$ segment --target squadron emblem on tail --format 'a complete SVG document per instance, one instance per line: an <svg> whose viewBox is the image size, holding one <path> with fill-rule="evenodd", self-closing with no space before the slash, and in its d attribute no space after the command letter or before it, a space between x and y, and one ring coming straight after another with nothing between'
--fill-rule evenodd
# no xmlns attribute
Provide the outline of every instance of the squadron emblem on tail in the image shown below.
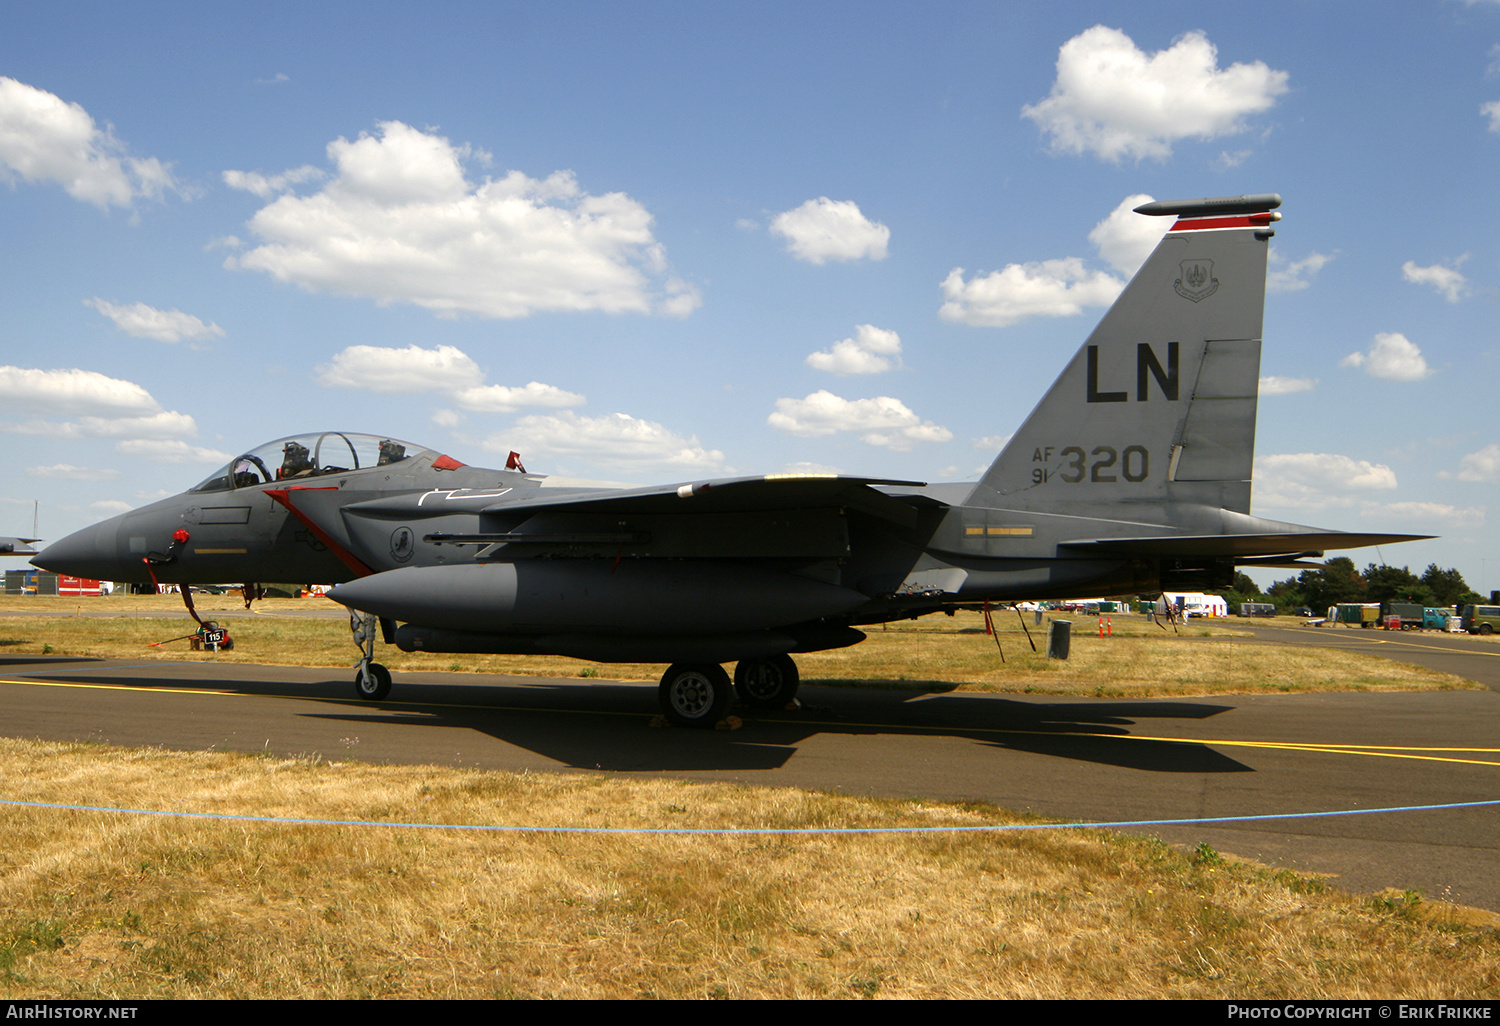
<svg viewBox="0 0 1500 1026"><path fill-rule="evenodd" d="M1181 262L1181 275L1174 283L1174 289L1180 295L1196 303L1216 292L1219 287L1219 280L1213 277L1213 261L1194 260Z"/></svg>

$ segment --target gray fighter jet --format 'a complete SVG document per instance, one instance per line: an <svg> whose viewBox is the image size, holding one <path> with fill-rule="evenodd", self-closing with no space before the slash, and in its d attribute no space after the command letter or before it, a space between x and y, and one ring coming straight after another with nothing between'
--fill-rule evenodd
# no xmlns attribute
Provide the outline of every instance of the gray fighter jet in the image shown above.
<svg viewBox="0 0 1500 1026"><path fill-rule="evenodd" d="M45 548L35 564L79 576L135 582L340 581L329 596L351 609L355 641L363 647L355 689L368 700L388 695L391 675L372 658L376 632L406 652L557 654L591 660L671 663L659 685L662 711L678 725L712 725L723 717L734 692L747 707L784 707L797 691L795 654L852 645L865 637L858 627L994 601L1225 587L1237 565L1294 565L1302 556L1427 536L1351 534L1267 520L1249 514L1267 251L1278 195L1145 203L1139 214L1177 216L1174 225L978 483L943 485L821 474L779 474L622 490L557 487L522 470L474 469L434 450L374 435L328 432L283 439L250 451L189 491L86 529ZM732 688L723 663L737 662Z"/></svg>

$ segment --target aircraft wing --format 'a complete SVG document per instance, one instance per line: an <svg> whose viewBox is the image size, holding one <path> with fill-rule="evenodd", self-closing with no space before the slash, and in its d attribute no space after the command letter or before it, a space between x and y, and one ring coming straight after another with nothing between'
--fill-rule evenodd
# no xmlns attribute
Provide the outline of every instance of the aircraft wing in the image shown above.
<svg viewBox="0 0 1500 1026"><path fill-rule="evenodd" d="M30 556L39 554L33 545L41 539L0 536L0 555Z"/></svg>
<svg viewBox="0 0 1500 1026"><path fill-rule="evenodd" d="M440 505L462 505L470 512L478 501L480 514L506 514L548 511L599 514L666 514L748 512L803 508L849 507L906 526L915 525L918 514L913 503L878 492L874 486L923 487L923 482L834 475L800 474L774 474L762 476L704 481L633 489L537 490L466 495L460 491L436 500L430 494L375 500L344 507L349 514L437 513Z"/></svg>
<svg viewBox="0 0 1500 1026"><path fill-rule="evenodd" d="M720 480L628 490L605 495L552 498L544 495L528 498L521 505L528 508L591 512L638 513L749 512L781 509L844 506L906 526L915 526L917 515L912 505L875 490L872 485L922 487L921 482L832 475L774 474L756 477ZM517 503L498 503L485 512L502 512L516 509Z"/></svg>

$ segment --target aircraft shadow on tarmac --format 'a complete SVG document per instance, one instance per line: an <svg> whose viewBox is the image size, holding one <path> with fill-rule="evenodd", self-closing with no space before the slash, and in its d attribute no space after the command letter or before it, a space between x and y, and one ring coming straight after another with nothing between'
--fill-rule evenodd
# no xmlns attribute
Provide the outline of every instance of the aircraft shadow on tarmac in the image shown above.
<svg viewBox="0 0 1500 1026"><path fill-rule="evenodd" d="M0 671L10 667L27 666L35 666L39 664L95 662L99 661L96 657L78 656L60 656L48 655L40 657L35 655L0 655ZM4 639L0 639L0 647L9 643Z"/></svg>
<svg viewBox="0 0 1500 1026"><path fill-rule="evenodd" d="M970 695L930 697L913 706L898 692L859 693L849 689L808 689L802 692L803 708L794 711L741 712L743 727L732 732L660 728L645 733L621 725L615 717L597 717L581 730L577 718L550 708L530 710L507 704L504 709L430 707L420 712L398 712L395 717L342 713L313 713L342 720L397 722L473 729L570 766L625 771L745 770L781 768L796 755L798 744L816 735L912 734L966 739L985 746L1156 772L1249 772L1250 768L1199 743L1134 740L1127 729L1141 719L1203 718L1228 710L1229 706L1171 702L1162 704L1026 703L988 697L976 704ZM591 705L614 712L632 711L645 718L653 715L654 688L592 684ZM577 686L558 684L557 691Z"/></svg>
<svg viewBox="0 0 1500 1026"><path fill-rule="evenodd" d="M405 683L395 699L373 704L352 695L352 681L332 680L304 684L260 679L170 679L89 674L90 681L122 687L160 687L303 699L340 709L296 715L356 724L460 728L479 732L571 767L627 772L777 769L795 757L798 744L816 735L913 735L967 739L982 746L1153 772L1174 773L1252 772L1252 768L1195 741L1136 740L1129 729L1144 720L1201 720L1234 708L1207 701L1023 701L992 695L950 692L953 685L938 681L917 689L807 686L801 692L802 708L793 711L739 712L744 725L735 732L643 727L656 716L656 688L640 684L531 678L516 682L475 684Z"/></svg>

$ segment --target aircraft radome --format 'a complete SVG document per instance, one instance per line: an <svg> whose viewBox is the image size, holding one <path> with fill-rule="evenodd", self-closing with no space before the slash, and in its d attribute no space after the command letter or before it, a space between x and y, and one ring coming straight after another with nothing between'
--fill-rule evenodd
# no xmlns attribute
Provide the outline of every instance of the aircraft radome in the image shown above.
<svg viewBox="0 0 1500 1026"><path fill-rule="evenodd" d="M671 663L659 686L662 711L676 724L708 726L720 721L733 698L725 662L736 662L733 690L747 707L784 707L798 688L794 654L853 645L865 637L859 627L991 601L1225 587L1237 565L1287 565L1324 551L1426 537L1343 533L1267 520L1249 514L1267 251L1279 195L1145 203L1141 214L1176 216L1175 223L978 483L937 485L828 474L779 474L621 490L557 487L523 469L478 470L434 450L376 435L326 431L282 439L247 452L188 492L89 527L43 549L35 564L78 576L131 582L340 581L329 596L348 607L362 653L356 691L372 701L389 694L391 675L372 659L377 620L385 642L415 652L556 654L591 660Z"/></svg>

